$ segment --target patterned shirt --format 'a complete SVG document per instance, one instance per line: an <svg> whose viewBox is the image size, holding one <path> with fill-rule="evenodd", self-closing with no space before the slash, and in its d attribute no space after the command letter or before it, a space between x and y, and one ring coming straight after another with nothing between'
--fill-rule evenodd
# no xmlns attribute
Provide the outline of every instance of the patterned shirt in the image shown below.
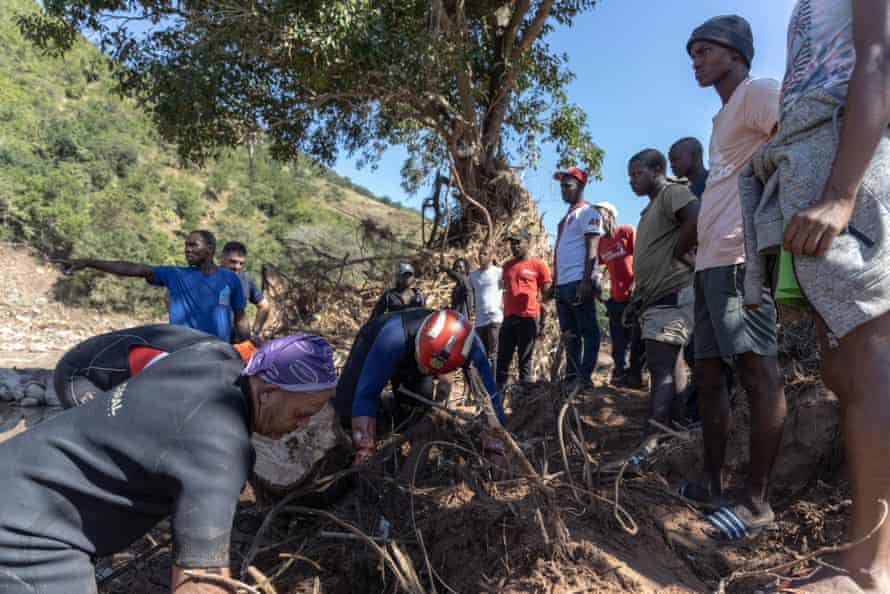
<svg viewBox="0 0 890 594"><path fill-rule="evenodd" d="M808 91L846 84L850 79L855 63L855 53L852 26L852 0L799 0L792 14L788 32L788 61L782 87L781 110L783 117L799 98Z"/></svg>

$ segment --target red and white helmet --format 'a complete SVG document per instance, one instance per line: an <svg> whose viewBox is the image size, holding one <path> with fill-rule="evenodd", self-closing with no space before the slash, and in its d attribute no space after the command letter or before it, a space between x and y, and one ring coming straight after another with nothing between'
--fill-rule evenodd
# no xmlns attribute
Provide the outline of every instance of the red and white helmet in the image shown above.
<svg viewBox="0 0 890 594"><path fill-rule="evenodd" d="M421 371L426 374L442 374L450 372L462 366L465 362L472 348L474 340L474 331L472 325L460 314L453 310L441 310L431 314L424 320L416 337L416 360Z"/></svg>

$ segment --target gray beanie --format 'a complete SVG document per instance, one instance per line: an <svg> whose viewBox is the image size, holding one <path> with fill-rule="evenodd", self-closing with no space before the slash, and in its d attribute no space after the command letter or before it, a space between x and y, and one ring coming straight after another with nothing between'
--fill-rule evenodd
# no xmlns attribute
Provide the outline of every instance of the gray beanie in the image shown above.
<svg viewBox="0 0 890 594"><path fill-rule="evenodd" d="M700 41L710 41L737 51L745 58L749 69L754 56L753 37L750 25L747 20L737 15L723 15L712 18L693 30L686 47L688 53L693 42Z"/></svg>

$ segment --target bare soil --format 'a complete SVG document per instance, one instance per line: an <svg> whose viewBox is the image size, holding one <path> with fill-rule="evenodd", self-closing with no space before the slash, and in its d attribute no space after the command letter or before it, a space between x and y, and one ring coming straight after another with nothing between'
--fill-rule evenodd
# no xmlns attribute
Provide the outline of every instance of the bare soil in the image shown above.
<svg viewBox="0 0 890 594"><path fill-rule="evenodd" d="M53 287L61 273L58 268L31 250L22 246L0 242L0 363L0 368L51 368L65 351L88 337L115 329L157 321L124 314L102 312L92 309L66 306L53 298ZM159 290L158 299L163 299L163 294Z"/></svg>
<svg viewBox="0 0 890 594"><path fill-rule="evenodd" d="M624 459L639 443L649 406L645 392L606 387L607 352L602 352L598 388L577 397L577 423L570 407L563 424L564 440L560 439L558 417L565 401L556 386L545 381L510 396L509 427L526 456L554 493L555 509L542 509L541 491L529 478L500 476L478 457L478 428L438 417L420 430L426 433L362 472L342 479L340 493L311 501L370 537L386 537L386 551L403 550L424 592L657 593L714 592L733 570L767 568L824 545L842 542L850 495L844 475L837 402L810 373L813 367L805 348L791 356L783 357L790 412L783 445L776 468L773 500L778 519L774 527L742 544L718 547L707 535L702 513L673 494L681 481L698 478L701 467L701 437L697 431L667 440L647 464L626 469L620 480L602 470L610 462ZM271 520L252 565L271 579L276 593L368 593L400 591L392 573L366 541L349 538L344 527L327 518L309 516L286 507ZM52 301L53 269L17 249L0 245L0 272L6 292L0 299L0 365L50 366L62 351L88 335L143 321L72 310ZM114 558L101 560L97 572L102 594L169 592L169 527L164 523ZM249 486L242 495L232 537L232 566L236 576L269 509ZM734 425L728 456L729 478L736 487L744 481L748 462L749 421L745 394L739 390L734 401ZM773 578L765 577L729 582L724 591L751 594ZM21 408L0 408L4 428L26 426ZM562 547L555 547L550 519L558 512L569 532ZM404 467L406 460L420 460L416 473ZM565 445L568 467L563 460L561 442ZM243 575L245 583L257 584L251 576ZM334 344L350 342L339 336Z"/></svg>
<svg viewBox="0 0 890 594"><path fill-rule="evenodd" d="M741 545L719 546L707 536L703 513L678 499L673 490L680 481L693 478L700 467L700 436L693 430L689 440L670 439L639 472L626 472L616 489L615 475L595 474L590 483L599 500L582 493L576 499L565 477L557 432L558 396L552 386L543 382L530 390L521 405L515 399L511 430L536 468L552 482L569 534L563 554L550 554L547 530L537 518L541 502L531 481L521 478L498 480L471 453L476 435L465 438L447 424L422 430L431 437L451 436L449 442L433 445L423 457L417 475L386 463L352 478L346 494L323 507L369 536L381 536L381 518L389 523L388 536L409 556L426 592L668 593L717 591L721 579L738 570L770 567L825 545L841 542L849 500L836 438L825 418L837 417L836 404L821 388L810 384L789 389L792 413L777 471L774 504L779 518L774 527ZM344 539L345 529L331 521L284 510L261 540L267 550L256 557L253 565L273 580L278 593L398 592L392 573L381 569L380 557L364 542ZM648 405L645 393L604 387L583 395L577 406L588 456L597 468L628 453L638 444ZM103 587L102 592L162 592L169 567L169 550L162 550ZM233 568L236 572L267 509L256 504L249 490L242 498L233 539ZM747 462L747 410L742 393L737 399L729 459L730 475L737 486L744 479ZM585 488L580 449L569 445L569 464L575 484ZM731 582L726 592L753 593L772 577ZM146 539L114 560L114 567L126 567L135 553L152 546ZM614 500L630 515L618 522Z"/></svg>

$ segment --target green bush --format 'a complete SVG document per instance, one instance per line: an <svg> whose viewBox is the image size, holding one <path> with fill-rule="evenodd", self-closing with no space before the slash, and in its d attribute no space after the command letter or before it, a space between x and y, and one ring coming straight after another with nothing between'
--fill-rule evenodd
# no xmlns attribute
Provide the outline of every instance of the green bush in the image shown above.
<svg viewBox="0 0 890 594"><path fill-rule="evenodd" d="M303 253L288 250L287 240L298 229L318 229L321 246L359 251L354 232L357 224L325 207L324 200L343 200L349 190L374 198L370 191L302 156L289 163L276 162L262 143L255 147L251 179L246 149L225 151L200 170L181 166L174 147L162 143L149 115L112 92L114 84L106 56L84 39L64 59L41 54L21 38L13 19L15 14L37 9L32 0L6 0L0 15L0 239L26 241L50 255L128 260L152 264L183 264L182 245L185 232L204 227L216 233L220 246L231 239L245 243L249 248L248 270L258 276L263 261L289 272L299 267ZM55 293L67 302L128 311L164 312L163 291L136 279L122 279L94 272L85 272L61 278ZM328 179L333 189L328 197L318 196L318 180Z"/></svg>

